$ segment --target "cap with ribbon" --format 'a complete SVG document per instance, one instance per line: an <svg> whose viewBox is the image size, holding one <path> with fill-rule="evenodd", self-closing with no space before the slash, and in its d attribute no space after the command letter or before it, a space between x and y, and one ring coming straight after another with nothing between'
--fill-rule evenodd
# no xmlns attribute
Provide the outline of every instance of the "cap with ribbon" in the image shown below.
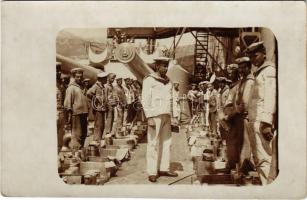
<svg viewBox="0 0 307 200"><path fill-rule="evenodd" d="M261 42L257 42L253 43L246 48L245 51L248 54L252 54L258 52L263 52L265 53L264 41L259 41Z"/></svg>
<svg viewBox="0 0 307 200"><path fill-rule="evenodd" d="M248 63L250 62L250 58L248 57L239 57L241 58L237 58L235 61L237 64Z"/></svg>
<svg viewBox="0 0 307 200"><path fill-rule="evenodd" d="M97 78L104 78L108 76L110 74L106 72L102 72L97 74Z"/></svg>
<svg viewBox="0 0 307 200"><path fill-rule="evenodd" d="M156 62L154 63L159 63L168 64L170 60L170 58L166 57L157 57L152 59Z"/></svg>
<svg viewBox="0 0 307 200"><path fill-rule="evenodd" d="M79 73L83 73L85 71L81 68L75 68L71 70L71 74Z"/></svg>
<svg viewBox="0 0 307 200"><path fill-rule="evenodd" d="M198 84L201 85L205 85L209 84L209 81L202 81Z"/></svg>

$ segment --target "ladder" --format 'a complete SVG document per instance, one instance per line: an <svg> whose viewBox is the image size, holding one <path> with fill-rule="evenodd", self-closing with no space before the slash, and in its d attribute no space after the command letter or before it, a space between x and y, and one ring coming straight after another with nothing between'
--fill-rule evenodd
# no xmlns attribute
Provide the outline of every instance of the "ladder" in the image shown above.
<svg viewBox="0 0 307 200"><path fill-rule="evenodd" d="M196 34L196 39L201 43L200 45L197 41L195 44L194 55L194 62L195 66L199 63L200 63L206 67L208 62L207 56L209 40L209 33L204 31L197 31Z"/></svg>

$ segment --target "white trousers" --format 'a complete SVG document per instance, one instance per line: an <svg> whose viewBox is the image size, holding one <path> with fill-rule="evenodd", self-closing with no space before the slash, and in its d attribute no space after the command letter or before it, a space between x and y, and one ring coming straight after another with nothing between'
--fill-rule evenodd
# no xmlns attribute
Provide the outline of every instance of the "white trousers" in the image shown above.
<svg viewBox="0 0 307 200"><path fill-rule="evenodd" d="M249 125L249 123L247 119L244 119L244 139L242 148L240 158L240 162L242 165L245 159L249 160L253 160L255 159L251 159L253 155L253 158L256 154L257 156L256 149L256 140L255 135L251 126L254 124Z"/></svg>
<svg viewBox="0 0 307 200"><path fill-rule="evenodd" d="M148 138L147 151L147 171L148 175L157 175L157 171L169 171L170 165L170 159L171 137L171 116L167 114L163 114L152 118L151 123L148 123L147 140Z"/></svg>
<svg viewBox="0 0 307 200"><path fill-rule="evenodd" d="M251 129L254 136L255 141L250 141L251 143L252 153L257 155L253 155L254 159L254 162L261 178L262 184L268 184L270 183L276 178L277 174L277 151L276 136L276 132L274 135L273 139L269 142L265 140L259 130L260 126L260 122L253 122L249 123Z"/></svg>

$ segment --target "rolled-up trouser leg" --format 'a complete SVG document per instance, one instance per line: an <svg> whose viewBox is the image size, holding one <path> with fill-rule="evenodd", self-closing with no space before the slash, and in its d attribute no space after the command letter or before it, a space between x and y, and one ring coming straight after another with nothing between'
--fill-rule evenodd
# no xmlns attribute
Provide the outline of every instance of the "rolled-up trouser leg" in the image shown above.
<svg viewBox="0 0 307 200"><path fill-rule="evenodd" d="M123 111L123 125L125 126L127 123L127 116L128 114L127 109L124 108Z"/></svg>
<svg viewBox="0 0 307 200"><path fill-rule="evenodd" d="M117 115L116 120L116 130L118 130L122 128L123 126L124 110L122 106L117 106L116 109L117 113L116 111Z"/></svg>
<svg viewBox="0 0 307 200"><path fill-rule="evenodd" d="M108 111L106 113L106 120L105 129L105 133L111 134L114 120L114 107L110 106L109 105Z"/></svg>
<svg viewBox="0 0 307 200"><path fill-rule="evenodd" d="M94 140L98 142L103 138L103 134L105 125L105 112L97 111L96 110L95 117L94 134Z"/></svg>

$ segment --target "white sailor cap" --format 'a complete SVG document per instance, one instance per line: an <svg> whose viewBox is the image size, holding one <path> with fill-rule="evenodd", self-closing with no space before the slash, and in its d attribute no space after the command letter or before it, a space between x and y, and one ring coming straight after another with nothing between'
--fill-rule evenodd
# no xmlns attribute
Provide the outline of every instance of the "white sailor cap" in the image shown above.
<svg viewBox="0 0 307 200"><path fill-rule="evenodd" d="M250 58L248 57L241 57L239 58L238 58L234 61L238 64L245 63L246 62L250 62Z"/></svg>
<svg viewBox="0 0 307 200"><path fill-rule="evenodd" d="M83 73L85 71L81 68L75 68L71 70L71 74L79 73Z"/></svg>
<svg viewBox="0 0 307 200"><path fill-rule="evenodd" d="M200 85L206 85L210 82L208 81L203 81L198 84Z"/></svg>
<svg viewBox="0 0 307 200"><path fill-rule="evenodd" d="M109 73L105 72L100 72L102 73L97 74L97 78L102 78L107 77Z"/></svg>
<svg viewBox="0 0 307 200"><path fill-rule="evenodd" d="M163 63L168 64L170 60L170 58L166 57L157 57L152 59L156 62L154 63Z"/></svg>
<svg viewBox="0 0 307 200"><path fill-rule="evenodd" d="M62 63L57 61L56 64L56 66L61 66L62 64Z"/></svg>
<svg viewBox="0 0 307 200"><path fill-rule="evenodd" d="M246 48L245 52L248 54L252 54L256 52L265 52L264 41L259 41L261 42L257 42L253 43Z"/></svg>

